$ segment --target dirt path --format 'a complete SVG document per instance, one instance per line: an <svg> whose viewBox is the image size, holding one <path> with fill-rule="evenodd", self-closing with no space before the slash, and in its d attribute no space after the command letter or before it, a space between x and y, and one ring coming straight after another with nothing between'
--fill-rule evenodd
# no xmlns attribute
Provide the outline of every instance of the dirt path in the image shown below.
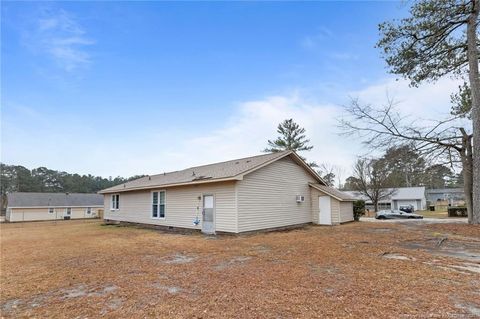
<svg viewBox="0 0 480 319"><path fill-rule="evenodd" d="M353 223L335 227L313 226L293 231L240 236L205 237L199 234L189 235L170 234L130 227L103 226L98 223L71 222L54 225L35 223L20 226L1 224L1 285L0 308L2 316L8 318L28 317L87 318L97 317L122 318L166 317L171 318L296 318L328 317L343 318L474 318L480 315L480 228L464 224Z"/></svg>

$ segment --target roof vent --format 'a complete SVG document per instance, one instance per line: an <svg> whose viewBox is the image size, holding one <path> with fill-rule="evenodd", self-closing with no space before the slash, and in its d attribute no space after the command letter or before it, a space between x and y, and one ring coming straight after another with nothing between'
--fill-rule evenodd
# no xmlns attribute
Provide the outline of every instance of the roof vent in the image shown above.
<svg viewBox="0 0 480 319"><path fill-rule="evenodd" d="M213 178L210 176L200 176L193 178L193 181L208 179Z"/></svg>
<svg viewBox="0 0 480 319"><path fill-rule="evenodd" d="M126 184L123 184L123 187L126 188Z"/></svg>
<svg viewBox="0 0 480 319"><path fill-rule="evenodd" d="M248 163L252 161L250 160L245 161Z"/></svg>
<svg viewBox="0 0 480 319"><path fill-rule="evenodd" d="M193 170L192 172L192 176L196 176L195 172Z"/></svg>
<svg viewBox="0 0 480 319"><path fill-rule="evenodd" d="M239 164L238 160L236 163L235 161L235 164Z"/></svg>
<svg viewBox="0 0 480 319"><path fill-rule="evenodd" d="M148 176L148 179L151 180L151 176Z"/></svg>

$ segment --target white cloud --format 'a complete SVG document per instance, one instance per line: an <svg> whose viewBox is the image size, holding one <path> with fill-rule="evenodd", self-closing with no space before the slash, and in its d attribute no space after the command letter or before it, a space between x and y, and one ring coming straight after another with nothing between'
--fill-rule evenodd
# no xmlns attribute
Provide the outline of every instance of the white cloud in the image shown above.
<svg viewBox="0 0 480 319"><path fill-rule="evenodd" d="M172 148L172 153L175 149L176 156L172 157L175 163L185 162L185 166L193 165L192 158L197 154L197 162L205 163L258 154L266 147L267 139L273 139L278 135L276 131L278 123L288 118L292 118L303 127L314 148L313 150L304 154L310 161L325 162L336 162L343 165L349 165L351 159L346 150L342 147L341 138L335 133L335 119L339 114L340 108L333 105L322 105L307 101L296 94L284 96L274 96L259 100L240 103L236 111L226 123L224 127L216 131L194 137L190 140L180 144L180 148L176 147Z"/></svg>
<svg viewBox="0 0 480 319"><path fill-rule="evenodd" d="M84 29L69 13L64 10L49 10L41 13L40 17L35 19L24 32L24 44L34 52L45 54L51 57L57 65L65 71L70 72L87 65L91 62L91 57L86 48L95 42L87 37Z"/></svg>
<svg viewBox="0 0 480 319"><path fill-rule="evenodd" d="M301 46L305 49L311 49L316 48L321 45L324 40L332 37L333 36L333 32L329 29L326 27L322 26L317 28L315 33L308 35L303 37L300 42Z"/></svg>
<svg viewBox="0 0 480 319"><path fill-rule="evenodd" d="M354 157L353 149L344 147L346 142L336 134L335 120L341 109L337 106L307 101L295 93L282 96L273 96L253 101L238 103L235 111L224 123L220 123L211 131L198 131L184 132L180 136L174 132L156 131L139 127L134 130L120 130L107 135L87 123L68 121L68 126L59 125L52 131L47 124L43 125L34 118L30 119L38 127L26 129L35 130L36 135L8 120L4 122L3 146L4 161L32 167L43 165L55 169L81 173L88 173L106 176L129 176L143 173L152 174L181 169L192 166L259 154L266 146L267 139L273 139L277 136L276 129L278 123L288 118L292 118L304 127L314 149L304 154L310 161L329 162L348 167Z"/></svg>
<svg viewBox="0 0 480 319"><path fill-rule="evenodd" d="M67 163L70 159L76 167L83 166L79 169L71 168L72 171L88 172L105 176L129 176L142 173L151 174L183 169L188 167L237 158L261 154L269 139L273 139L278 135L276 131L278 123L288 118L292 118L306 129L308 138L315 147L312 151L302 154L312 161L329 162L348 167L354 157L352 150L344 147L345 143L335 132L335 118L339 115L340 107L332 105L322 105L307 101L294 92L285 96L273 96L258 100L239 103L234 113L217 129L207 132L193 131L182 135L166 132L147 132L139 127L136 133L139 137L135 136L118 136L117 144L98 135L95 140L81 141L81 137L76 139L76 148L68 148L73 152L62 157L62 163ZM63 146L58 144L59 139L53 138L50 149ZM88 150L88 158L76 153L81 149ZM54 168L60 166L53 163L48 165ZM78 129L70 124L71 130ZM82 135L89 135L86 131ZM65 140L63 135L60 140ZM82 159L78 162L79 155Z"/></svg>
<svg viewBox="0 0 480 319"><path fill-rule="evenodd" d="M333 53L329 54L329 57L333 58L333 59L346 61L347 60L359 60L360 58L361 57L357 54L354 54L346 52L335 52L337 53Z"/></svg>
<svg viewBox="0 0 480 319"><path fill-rule="evenodd" d="M349 93L351 97L358 97L361 101L375 105L385 105L388 98L393 99L397 105L397 107L403 114L425 119L435 119L442 118L448 115L451 107L450 100L450 94L457 90L462 81L444 78L434 83L426 83L418 87L410 87L408 80L402 80L388 79L367 87L361 90Z"/></svg>
<svg viewBox="0 0 480 319"><path fill-rule="evenodd" d="M211 130L201 131L193 127L187 132L175 132L170 129L160 128L146 128L140 125L132 129L111 128L95 126L80 120L54 121L58 124L53 131L47 122L33 118L26 123L26 127L8 120L2 123L2 138L3 160L9 163L21 164L31 168L43 165L53 169L107 176L129 176L139 174L152 174L181 169L192 166L259 154L266 146L267 139L273 139L277 136L276 129L278 123L288 118L292 118L306 129L306 134L314 147L312 151L303 154L309 161L324 162L338 165L345 169L345 177L349 176L353 162L357 155L364 155L366 150L358 140L339 136L336 119L341 116L343 110L341 106L325 103L321 103L305 98L305 94L291 93L238 103L233 113L221 123L217 117L210 124ZM363 101L375 104L385 102L387 92L401 102L398 106L404 114L420 117L431 117L449 113L449 94L457 88L457 81L446 80L416 88L409 88L405 81L386 80L355 92L350 92L350 96L359 96ZM30 109L22 108L17 111L23 116ZM45 122L44 127L30 127L30 122L38 126ZM31 117L42 116L32 112ZM182 121L180 111L178 120Z"/></svg>
<svg viewBox="0 0 480 319"><path fill-rule="evenodd" d="M351 60L359 60L360 56L356 53L344 51L334 51L329 48L331 43L334 39L334 33L329 29L325 27L317 27L316 32L305 36L300 40L300 45L303 49L307 51L316 53L321 55L328 59L344 61Z"/></svg>

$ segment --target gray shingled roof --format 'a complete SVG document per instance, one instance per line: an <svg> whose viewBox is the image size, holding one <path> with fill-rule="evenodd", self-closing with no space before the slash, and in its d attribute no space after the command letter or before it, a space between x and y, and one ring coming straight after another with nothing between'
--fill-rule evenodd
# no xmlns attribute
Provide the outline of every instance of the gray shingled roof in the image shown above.
<svg viewBox="0 0 480 319"><path fill-rule="evenodd" d="M439 194L458 193L464 193L464 189L462 188L442 188L440 189L426 189L426 193L429 194L435 194L439 193Z"/></svg>
<svg viewBox="0 0 480 319"><path fill-rule="evenodd" d="M378 202L389 202L392 200L412 200L423 199L425 196L425 187L401 187L397 188L391 188L385 189L389 191L394 191L394 193L386 198L385 198ZM360 199L364 200L367 202L371 202L369 198L359 192L355 191L344 191L351 196Z"/></svg>
<svg viewBox="0 0 480 319"><path fill-rule="evenodd" d="M15 192L7 194L7 203L8 207L79 207L102 206L104 205L103 200L103 196L98 194L70 193L47 193L25 192Z"/></svg>
<svg viewBox="0 0 480 319"><path fill-rule="evenodd" d="M332 187L319 184L311 184L313 183L309 184L309 185L341 201L355 201L356 199L349 194L342 191L336 189Z"/></svg>
<svg viewBox="0 0 480 319"><path fill-rule="evenodd" d="M206 165L188 168L184 170L154 175L144 177L100 191L100 193L109 193L148 188L153 188L159 186L168 186L182 184L200 183L228 179L233 179L238 176L277 159L284 157L290 154L295 154L291 151L284 151L282 152L272 153L228 161Z"/></svg>

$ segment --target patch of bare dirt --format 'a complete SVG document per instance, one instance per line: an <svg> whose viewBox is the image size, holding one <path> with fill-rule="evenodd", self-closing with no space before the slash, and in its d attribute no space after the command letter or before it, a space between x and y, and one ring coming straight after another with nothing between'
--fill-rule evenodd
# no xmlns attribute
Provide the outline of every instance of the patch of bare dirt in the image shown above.
<svg viewBox="0 0 480 319"><path fill-rule="evenodd" d="M243 264L252 258L253 257L245 256L234 256L234 257L227 260L223 261L216 265L214 267L215 270L223 270L227 268L232 267Z"/></svg>
<svg viewBox="0 0 480 319"><path fill-rule="evenodd" d="M387 252L381 254L381 257L389 259L404 260L408 260L413 261L417 260L415 258L402 254Z"/></svg>
<svg viewBox="0 0 480 319"><path fill-rule="evenodd" d="M431 224L426 226L428 229L439 232L444 232L452 234L460 234L463 236L472 237L480 240L480 231L479 227L475 225L450 223L452 224L438 223L440 224Z"/></svg>

